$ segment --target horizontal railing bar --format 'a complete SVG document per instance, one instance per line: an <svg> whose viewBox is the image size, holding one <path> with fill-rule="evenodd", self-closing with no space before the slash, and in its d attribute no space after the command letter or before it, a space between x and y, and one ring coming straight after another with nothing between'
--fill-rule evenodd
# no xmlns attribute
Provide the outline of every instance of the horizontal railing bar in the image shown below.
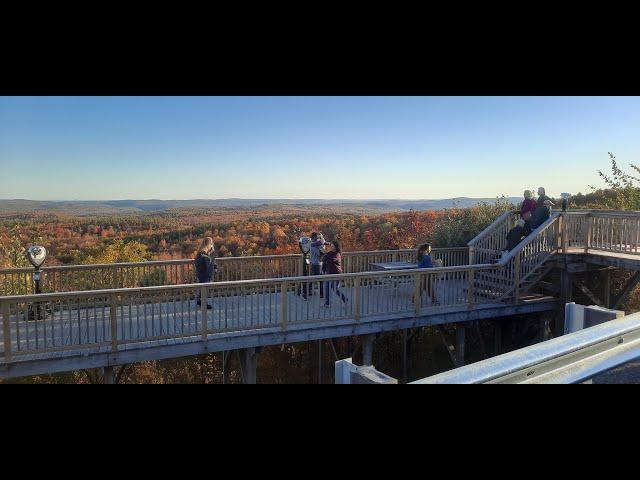
<svg viewBox="0 0 640 480"><path fill-rule="evenodd" d="M505 221L513 214L517 213L516 209L511 211L508 211L502 214L487 227L483 230L470 241L467 244L467 246L472 247L480 240L487 235L487 233L494 229L496 226Z"/></svg>
<svg viewBox="0 0 640 480"><path fill-rule="evenodd" d="M193 258L183 259L168 260L164 261L160 260L140 262L129 262L102 264L63 265L48 266L40 269L44 272L51 271L71 270L94 269L105 269L129 267L165 265L186 264L190 264L194 262ZM302 254L285 254L283 255L253 256L227 257L216 257L216 262L229 262L233 261L262 260L294 258L299 258ZM0 273L10 273L33 272L34 267L20 267L22 268L0 269Z"/></svg>
<svg viewBox="0 0 640 480"><path fill-rule="evenodd" d="M46 272L73 270L98 269L109 269L129 267L190 264L194 261L191 257L186 259L162 260L157 260L141 262L126 262L103 264L59 265L46 266L41 268L41 271ZM252 261L301 258L302 254L284 254L282 255L244 256L234 257L216 257L216 262L223 263L237 261ZM357 255L371 255L415 252L415 249L398 249L396 250L354 251L344 252L342 257L347 257ZM20 267L18 268L10 268L0 269L0 274L32 273L36 270L32 267ZM467 250L467 247L448 247L446 248L436 248L432 249L433 253L457 251Z"/></svg>
<svg viewBox="0 0 640 480"><path fill-rule="evenodd" d="M150 292L154 291L163 292L174 290L185 290L206 287L221 289L228 287L281 285L285 283L330 281L357 278L400 277L424 273L435 275L439 273L485 270L494 270L502 267L498 264L478 264L462 266L421 268L406 270L376 271L353 273L312 276L285 277L270 279L260 279L188 284L142 287L64 292L60 292L26 295L0 296L0 302L24 302L43 301L60 298L94 297L105 297L130 293Z"/></svg>

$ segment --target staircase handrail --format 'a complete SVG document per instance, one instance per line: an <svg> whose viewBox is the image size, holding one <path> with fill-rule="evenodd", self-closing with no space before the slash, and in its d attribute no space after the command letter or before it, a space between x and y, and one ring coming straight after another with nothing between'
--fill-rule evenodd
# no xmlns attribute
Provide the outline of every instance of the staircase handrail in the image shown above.
<svg viewBox="0 0 640 480"><path fill-rule="evenodd" d="M511 210L504 213L497 218L487 227L475 236L472 240L468 242L467 246L472 247L477 243L483 238L490 234L497 226L504 222L512 215L519 212L516 210Z"/></svg>

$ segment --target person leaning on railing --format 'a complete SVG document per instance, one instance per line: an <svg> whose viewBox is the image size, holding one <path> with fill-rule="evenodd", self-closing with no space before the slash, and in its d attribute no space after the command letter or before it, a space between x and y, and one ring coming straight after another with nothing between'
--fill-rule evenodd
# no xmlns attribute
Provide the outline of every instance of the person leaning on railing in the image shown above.
<svg viewBox="0 0 640 480"><path fill-rule="evenodd" d="M213 281L214 274L217 266L215 262L213 241L211 237L205 237L202 241L194 261L196 274L198 283L209 283ZM197 305L201 306L201 297L200 290L199 288L196 295ZM207 303L207 309L212 309L212 306Z"/></svg>

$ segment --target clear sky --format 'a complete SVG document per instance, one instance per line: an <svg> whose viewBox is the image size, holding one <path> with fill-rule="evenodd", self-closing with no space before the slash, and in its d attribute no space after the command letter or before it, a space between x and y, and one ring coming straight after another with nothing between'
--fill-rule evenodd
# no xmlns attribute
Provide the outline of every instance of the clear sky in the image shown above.
<svg viewBox="0 0 640 480"><path fill-rule="evenodd" d="M608 168L607 151L615 152L621 165L640 162L640 97L0 97L0 197L52 200L243 198L376 198L433 199L459 196L486 197L521 194L523 189L545 186L549 194L587 192L590 184L600 185L596 170Z"/></svg>

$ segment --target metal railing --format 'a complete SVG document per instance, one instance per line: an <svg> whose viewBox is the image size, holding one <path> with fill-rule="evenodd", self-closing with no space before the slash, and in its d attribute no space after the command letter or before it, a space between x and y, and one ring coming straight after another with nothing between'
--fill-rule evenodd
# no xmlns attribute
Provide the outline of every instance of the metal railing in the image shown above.
<svg viewBox="0 0 640 480"><path fill-rule="evenodd" d="M196 282L193 259L178 260L86 265L52 266L42 268L42 292L62 292L155 286L188 284ZM285 255L230 257L223 257L216 259L218 269L215 278L215 282L294 277L302 274L302 255L298 254ZM374 251L350 252L343 253L344 273L356 273L370 270L370 263L400 261L415 261L416 251L412 249ZM0 295L34 294L32 275L35 269L29 268L0 269ZM467 264L467 247L456 248L434 249L433 259L442 259L445 266L459 266Z"/></svg>
<svg viewBox="0 0 640 480"><path fill-rule="evenodd" d="M640 312L615 320L611 321L482 361L413 382L413 384L432 384L447 383L464 384L487 383L580 383L640 357Z"/></svg>

